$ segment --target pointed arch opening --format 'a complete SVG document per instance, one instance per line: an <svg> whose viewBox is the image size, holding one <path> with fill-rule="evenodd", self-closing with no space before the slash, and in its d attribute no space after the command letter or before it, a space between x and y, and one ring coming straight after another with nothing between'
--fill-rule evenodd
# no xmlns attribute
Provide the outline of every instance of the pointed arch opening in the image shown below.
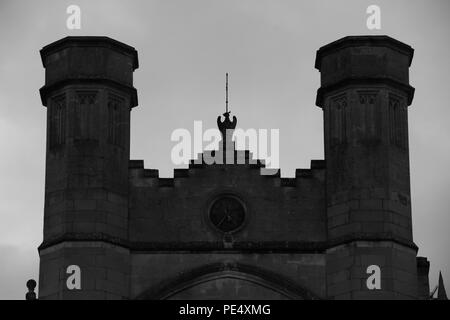
<svg viewBox="0 0 450 320"><path fill-rule="evenodd" d="M193 269L161 283L143 292L136 299L150 300L163 299L204 300L208 299L221 300L257 299L260 300L268 299L273 300L280 300L284 299L289 300L307 300L320 299L320 297L291 280L285 277L259 267L237 263L216 263Z"/></svg>

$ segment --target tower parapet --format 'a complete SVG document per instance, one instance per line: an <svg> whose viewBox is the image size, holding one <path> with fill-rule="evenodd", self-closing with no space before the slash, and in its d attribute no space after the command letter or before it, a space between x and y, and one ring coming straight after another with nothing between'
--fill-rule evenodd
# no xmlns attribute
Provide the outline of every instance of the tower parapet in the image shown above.
<svg viewBox="0 0 450 320"><path fill-rule="evenodd" d="M69 299L81 296L78 290L69 290L64 282L67 266L77 265L83 274L82 297L103 299L109 297L122 298L128 295L128 279L129 269L126 249L107 243L100 239L128 239L128 171L130 140L130 110L138 104L136 90L133 86L133 72L138 66L137 52L134 48L107 37L66 37L45 47L40 51L45 71L45 84L40 91L42 102L47 108L47 136L46 181L44 219L44 241L40 248L41 259L40 298L60 298ZM111 282L107 275L115 276Z"/></svg>
<svg viewBox="0 0 450 320"><path fill-rule="evenodd" d="M413 55L413 48L387 36L351 36L340 39L321 48L317 52L315 67L321 72L321 87L317 93L316 104L323 109L325 150L327 182L326 189L327 199L328 239L337 242L337 246L329 250L327 270L330 283L328 295L333 298L374 298L417 297L415 248L412 239L407 108L412 102L414 90L409 84L409 68ZM365 283L367 267L373 264L381 267L381 290L369 290ZM339 257L346 255L349 261L339 261ZM397 276L403 270L401 282Z"/></svg>

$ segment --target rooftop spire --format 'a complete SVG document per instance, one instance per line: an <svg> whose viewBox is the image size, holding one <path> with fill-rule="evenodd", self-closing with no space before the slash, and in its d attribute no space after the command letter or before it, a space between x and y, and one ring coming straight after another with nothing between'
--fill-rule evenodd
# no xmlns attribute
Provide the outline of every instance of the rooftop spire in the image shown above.
<svg viewBox="0 0 450 320"><path fill-rule="evenodd" d="M230 112L228 108L228 73L226 73L226 112L222 114L225 118L224 121L221 121L221 117L220 115L217 119L217 123L220 131L221 131L223 135L227 129L235 129L237 122L237 120L235 116L233 116L233 120L231 122L230 117Z"/></svg>
<svg viewBox="0 0 450 320"><path fill-rule="evenodd" d="M439 272L438 292L437 296L437 300L448 300L446 292L444 285L443 277L441 272Z"/></svg>
<svg viewBox="0 0 450 320"><path fill-rule="evenodd" d="M230 112L228 110L228 73L226 73L226 113Z"/></svg>
<svg viewBox="0 0 450 320"><path fill-rule="evenodd" d="M217 119L217 124L220 131L222 135L222 144L224 152L224 158L225 156L226 150L225 146L227 146L227 144L232 144L232 149L234 149L234 145L232 141L232 135L237 123L237 119L234 115L231 121L230 116L230 112L228 108L228 73L226 73L226 111L227 112L223 113L224 119L223 122L220 115L219 115Z"/></svg>

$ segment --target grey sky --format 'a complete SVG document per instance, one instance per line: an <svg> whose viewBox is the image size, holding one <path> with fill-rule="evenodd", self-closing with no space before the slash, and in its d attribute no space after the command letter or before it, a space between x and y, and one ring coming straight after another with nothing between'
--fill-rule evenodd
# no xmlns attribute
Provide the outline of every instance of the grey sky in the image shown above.
<svg viewBox="0 0 450 320"><path fill-rule="evenodd" d="M282 176L293 176L295 168L308 168L310 159L323 159L322 112L314 105L316 91L319 86L319 72L314 69L315 52L321 46L347 35L386 34L412 46L415 50L410 79L417 92L409 112L409 128L414 238L420 249L418 254L431 259L430 279L432 288L437 282L437 271L442 270L446 284L450 289L450 169L450 108L449 61L450 1L364 1L293 1L245 0L111 1L42 1L0 0L0 168L0 298L23 298L26 290L25 281L38 275L38 246L42 240L44 183L46 109L41 106L38 90L44 83L44 72L39 54L40 48L67 35L106 35L135 47L139 52L140 68L135 71L135 86L138 90L139 106L132 111L131 159L145 159L146 168L158 168L163 176L172 176L170 135L175 128L193 129L193 120L202 120L205 127L214 127L216 116L224 111L224 74L230 72L230 109L238 118L238 126L244 128L279 128ZM376 32L366 29L366 7L374 3L381 7L382 29ZM66 30L66 7L71 4L80 5L82 13L82 30Z"/></svg>

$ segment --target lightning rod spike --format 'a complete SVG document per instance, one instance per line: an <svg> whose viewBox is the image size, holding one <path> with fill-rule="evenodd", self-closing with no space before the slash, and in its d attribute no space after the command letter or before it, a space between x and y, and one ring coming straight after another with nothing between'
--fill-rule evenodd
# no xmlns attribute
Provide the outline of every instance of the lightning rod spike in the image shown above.
<svg viewBox="0 0 450 320"><path fill-rule="evenodd" d="M228 113L228 73L226 73L226 113Z"/></svg>

